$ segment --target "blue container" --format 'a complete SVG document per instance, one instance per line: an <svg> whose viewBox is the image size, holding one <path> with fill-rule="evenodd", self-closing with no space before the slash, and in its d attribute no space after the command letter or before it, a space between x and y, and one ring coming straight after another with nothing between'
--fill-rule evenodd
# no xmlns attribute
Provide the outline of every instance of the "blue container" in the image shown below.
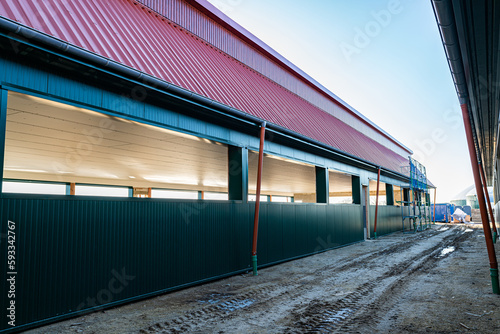
<svg viewBox="0 0 500 334"><path fill-rule="evenodd" d="M447 203L443 203L445 204L436 204L435 215L435 221L440 222L449 222L452 213L451 210L451 205ZM431 205L432 214L434 214L434 205Z"/></svg>
<svg viewBox="0 0 500 334"><path fill-rule="evenodd" d="M457 207L455 204L448 204L449 208L450 216L449 221L453 220L452 219L451 216L455 211Z"/></svg>

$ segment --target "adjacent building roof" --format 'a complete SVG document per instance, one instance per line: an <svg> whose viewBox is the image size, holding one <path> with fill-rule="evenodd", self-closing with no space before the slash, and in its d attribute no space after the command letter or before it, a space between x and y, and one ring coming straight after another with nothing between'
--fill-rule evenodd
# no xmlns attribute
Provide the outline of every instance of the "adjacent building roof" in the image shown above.
<svg viewBox="0 0 500 334"><path fill-rule="evenodd" d="M273 81L181 27L143 6L127 0L94 1L90 0L70 1L50 1L8 0L0 2L0 15L95 53L232 107L281 126L393 171L401 174L401 166L408 165L407 158L402 156Z"/></svg>
<svg viewBox="0 0 500 334"><path fill-rule="evenodd" d="M498 125L500 106L500 55L499 51L500 45L500 7L496 1L484 1L464 0L460 1L442 0L433 0L432 3L453 78L461 104L467 104L472 115L472 121L475 132L475 140L479 150L478 155L481 159L484 166L488 185L492 185L494 181L494 172L496 161L498 157Z"/></svg>

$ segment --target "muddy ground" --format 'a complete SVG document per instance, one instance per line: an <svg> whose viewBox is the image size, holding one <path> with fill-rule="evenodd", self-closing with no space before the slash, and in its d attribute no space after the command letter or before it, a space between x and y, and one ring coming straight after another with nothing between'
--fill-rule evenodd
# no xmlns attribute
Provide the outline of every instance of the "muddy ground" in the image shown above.
<svg viewBox="0 0 500 334"><path fill-rule="evenodd" d="M484 236L479 224L444 224L416 234L398 233L334 250L260 270L257 278L249 274L240 275L77 318L29 331L35 333L233 333L500 333L500 296L492 294Z"/></svg>

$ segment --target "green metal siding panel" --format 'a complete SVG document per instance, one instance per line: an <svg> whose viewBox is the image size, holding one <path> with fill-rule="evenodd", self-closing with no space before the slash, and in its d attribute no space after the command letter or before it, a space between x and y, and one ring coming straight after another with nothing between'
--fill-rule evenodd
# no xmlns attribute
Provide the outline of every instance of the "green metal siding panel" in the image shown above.
<svg viewBox="0 0 500 334"><path fill-rule="evenodd" d="M13 85L25 87L26 89L30 89L46 93L47 91L47 82L48 74L39 68L24 66L6 59L0 58L0 84L8 83Z"/></svg>
<svg viewBox="0 0 500 334"><path fill-rule="evenodd" d="M325 233L326 237L325 243L319 246L325 249L330 243L334 247L340 245L341 241L339 237L339 233L341 225L336 222L340 221L337 213L338 209L337 205L330 205L327 207L326 216L327 224Z"/></svg>
<svg viewBox="0 0 500 334"><path fill-rule="evenodd" d="M280 154L287 157L293 157L294 155L294 149L290 148L291 147L282 146L280 150Z"/></svg>
<svg viewBox="0 0 500 334"><path fill-rule="evenodd" d="M293 150L293 158L302 161L306 161L306 153L302 151L297 150Z"/></svg>
<svg viewBox="0 0 500 334"><path fill-rule="evenodd" d="M144 110L144 119L157 123L167 125L173 127L179 127L179 119L178 121L179 114L169 110L152 105L146 103Z"/></svg>
<svg viewBox="0 0 500 334"><path fill-rule="evenodd" d="M252 136L239 132L232 130L229 133L229 142L233 143L237 143L242 146L247 146L249 149L253 147L253 148L258 149L259 145L259 138L257 137Z"/></svg>
<svg viewBox="0 0 500 334"><path fill-rule="evenodd" d="M206 125L206 135L210 137L217 138L224 138L227 140L229 137L230 130L223 127L208 123Z"/></svg>
<svg viewBox="0 0 500 334"><path fill-rule="evenodd" d="M395 206L379 206L378 211L377 231L377 235L383 235L402 230L402 222L401 207ZM375 206L371 206L370 211L370 220L372 223L370 227L371 235L373 235L374 229L373 223L375 214Z"/></svg>
<svg viewBox="0 0 500 334"><path fill-rule="evenodd" d="M268 258L269 249L268 242L269 244L268 235L269 237L268 230L269 226L268 225L269 220L267 216L268 214L268 207L261 203L259 214L259 219L257 247L257 251L258 263L259 265L269 263ZM252 203L252 218L254 215L255 202ZM253 224L252 226L252 237L253 235Z"/></svg>
<svg viewBox="0 0 500 334"><path fill-rule="evenodd" d="M346 243L351 243L354 241L356 232L355 229L355 225L351 220L349 207L345 206L340 207L341 212L342 222L346 222L345 225L344 232L343 236Z"/></svg>
<svg viewBox="0 0 500 334"><path fill-rule="evenodd" d="M130 95L119 95L107 92L103 94L102 103L101 107L105 109L125 115L130 116L137 117L143 119L145 114L144 113L144 103L130 98Z"/></svg>
<svg viewBox="0 0 500 334"><path fill-rule="evenodd" d="M268 131L266 136L266 140L264 144L264 150L270 152L279 152L281 151L280 148L281 145L274 142L273 143L274 137L273 139L274 135L272 132Z"/></svg>
<svg viewBox="0 0 500 334"><path fill-rule="evenodd" d="M295 207L296 220L296 245L297 251L301 254L308 253L308 247L307 243L308 237L308 226L309 222L306 210L308 205L299 205Z"/></svg>
<svg viewBox="0 0 500 334"><path fill-rule="evenodd" d="M307 241L305 251L310 254L314 250L317 237L318 223L318 217L315 209L320 207L318 204L318 206L306 204L307 220L306 222L307 226Z"/></svg>
<svg viewBox="0 0 500 334"><path fill-rule="evenodd" d="M316 165L323 166L327 166L327 164L328 160L326 158L318 156L314 156L314 161Z"/></svg>
<svg viewBox="0 0 500 334"><path fill-rule="evenodd" d="M322 244L327 243L328 236L327 231L327 225L330 223L327 218L327 211L328 205L320 205L322 206L318 206L318 221L317 236L315 240L315 243L313 251L317 251L321 250L322 246Z"/></svg>
<svg viewBox="0 0 500 334"><path fill-rule="evenodd" d="M286 258L291 258L295 257L299 255L297 244L297 240L296 233L297 235L296 226L295 205L289 204L291 205L283 206L282 211L283 233L283 256Z"/></svg>
<svg viewBox="0 0 500 334"><path fill-rule="evenodd" d="M346 233L347 243L351 243L355 241L357 233L356 229L356 225L354 221L352 219L350 209L348 206L344 206L341 208L342 212L343 221L347 222L347 226L346 228L348 232Z"/></svg>
<svg viewBox="0 0 500 334"><path fill-rule="evenodd" d="M349 208L350 212L350 220L355 229L354 235L356 240L363 239L364 237L364 225L362 219L362 215L361 211L356 209L352 206Z"/></svg>
<svg viewBox="0 0 500 334"><path fill-rule="evenodd" d="M71 198L6 195L0 202L1 233L6 233L7 220L15 221L18 251L17 310L19 326L50 318L54 319L103 304L109 306L113 304L236 272L250 269L250 259L253 204L229 202ZM262 207L259 241L259 265L266 265L309 254L319 250L331 248L363 239L336 233L334 244L332 233L337 226L359 228L360 222L355 222L338 213L345 211L359 212L360 205L303 205L264 203ZM109 293L110 280L123 271L132 277L120 291ZM5 268L6 248L2 242L0 264ZM6 291L6 271L1 278L2 293ZM2 318L0 329L7 329L6 318ZM0 302L0 307L7 307L4 297ZM97 298L96 306L91 301ZM360 235L361 229L354 235Z"/></svg>
<svg viewBox="0 0 500 334"><path fill-rule="evenodd" d="M267 263L273 263L279 261L283 258L283 232L282 209L283 205L276 205L267 203L263 206L267 208L267 219L266 223L267 227L267 237L266 235L267 243Z"/></svg>
<svg viewBox="0 0 500 334"><path fill-rule="evenodd" d="M183 115L179 115L179 127L188 131L195 133L201 133L205 134L207 132L206 129L206 122L187 116Z"/></svg>
<svg viewBox="0 0 500 334"><path fill-rule="evenodd" d="M253 215L254 211L252 205L248 204L246 205L232 205L232 220L234 228L234 233L231 238L234 238L234 246L235 252L233 255L234 267L251 269L251 264L250 260L252 243L253 221Z"/></svg>
<svg viewBox="0 0 500 334"><path fill-rule="evenodd" d="M47 91L51 94L60 98L72 100L77 101L83 101L87 104L97 106L101 106L102 101L103 97L103 91L100 89L93 86L84 84L64 77L59 76L49 75L47 79L48 85Z"/></svg>

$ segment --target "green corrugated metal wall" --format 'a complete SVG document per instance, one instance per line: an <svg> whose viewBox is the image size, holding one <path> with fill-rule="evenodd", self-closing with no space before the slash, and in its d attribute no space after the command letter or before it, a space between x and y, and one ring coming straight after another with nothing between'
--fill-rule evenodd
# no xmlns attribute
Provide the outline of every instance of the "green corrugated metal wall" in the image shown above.
<svg viewBox="0 0 500 334"><path fill-rule="evenodd" d="M8 220L15 221L17 269L16 294L16 327L50 319L53 321L102 304L106 306L250 269L253 205L235 202L145 200L133 199L56 198L3 194L7 198L0 199L1 233L6 234ZM262 203L259 239L259 265L266 265L363 240L360 205L327 205ZM6 248L3 237L0 251L2 268L6 268ZM6 271L2 270L0 286L6 291ZM9 329L6 316L1 318L1 330ZM2 295L0 308L6 310L8 301Z"/></svg>
<svg viewBox="0 0 500 334"><path fill-rule="evenodd" d="M380 205L378 208L377 231L377 235L379 236L391 233L402 230L402 211L401 207L397 206L390 206ZM372 205L370 208L370 220L371 224L370 235L373 236L374 234L374 228L375 206Z"/></svg>

